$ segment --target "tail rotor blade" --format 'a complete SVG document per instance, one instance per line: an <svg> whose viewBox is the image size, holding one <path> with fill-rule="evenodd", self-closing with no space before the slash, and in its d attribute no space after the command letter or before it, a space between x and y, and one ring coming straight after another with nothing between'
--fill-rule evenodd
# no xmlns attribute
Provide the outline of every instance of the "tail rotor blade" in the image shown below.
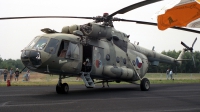
<svg viewBox="0 0 200 112"><path fill-rule="evenodd" d="M181 41L181 44L186 48L188 49L186 50L190 50L190 46L189 48L185 43Z"/></svg>
<svg viewBox="0 0 200 112"><path fill-rule="evenodd" d="M195 38L194 42L193 42L192 47L192 49L194 45L197 40L197 38Z"/></svg>
<svg viewBox="0 0 200 112"><path fill-rule="evenodd" d="M195 59L194 58L194 54L192 52L192 57L194 65L194 68L196 68Z"/></svg>
<svg viewBox="0 0 200 112"><path fill-rule="evenodd" d="M193 47L194 45L197 40L197 38L195 38L194 43L193 41L192 47L189 47L183 42L180 43L187 49L184 50L189 50L191 53L194 65L194 68L196 68L195 59L194 58Z"/></svg>

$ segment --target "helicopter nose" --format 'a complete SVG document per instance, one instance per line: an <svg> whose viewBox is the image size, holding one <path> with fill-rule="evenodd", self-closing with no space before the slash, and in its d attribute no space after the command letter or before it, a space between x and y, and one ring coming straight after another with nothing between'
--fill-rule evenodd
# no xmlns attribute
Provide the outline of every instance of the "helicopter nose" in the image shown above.
<svg viewBox="0 0 200 112"><path fill-rule="evenodd" d="M42 64L41 57L41 53L39 51L27 50L23 50L21 55L21 59L24 65L28 67L32 67L36 68L40 66Z"/></svg>

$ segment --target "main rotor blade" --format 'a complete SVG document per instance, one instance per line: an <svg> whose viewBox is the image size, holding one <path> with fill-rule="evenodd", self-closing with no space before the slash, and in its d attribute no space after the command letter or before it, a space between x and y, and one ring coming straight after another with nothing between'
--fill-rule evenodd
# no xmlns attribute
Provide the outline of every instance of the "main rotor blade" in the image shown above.
<svg viewBox="0 0 200 112"><path fill-rule="evenodd" d="M157 23L150 22L140 21L132 20L122 19L118 19L115 21L123 21L130 22L134 22L138 24L150 25L157 26ZM186 31L194 33L196 33L200 34L200 31L196 30L190 29L179 27L171 27L172 29L183 30L181 31Z"/></svg>
<svg viewBox="0 0 200 112"><path fill-rule="evenodd" d="M109 15L108 18L110 18L116 15L117 14L123 14L137 8L147 5L157 2L161 1L163 0L147 0L134 4L131 5L117 11Z"/></svg>
<svg viewBox="0 0 200 112"><path fill-rule="evenodd" d="M117 19L117 21L123 21L130 22L134 22L138 24L142 24L149 25L157 26L157 23L149 22L141 21L133 20L121 19Z"/></svg>
<svg viewBox="0 0 200 112"><path fill-rule="evenodd" d="M94 17L84 17L70 16L27 16L23 17L6 17L0 18L0 20L4 20L13 19L23 19L36 18L72 18L85 19L94 19Z"/></svg>
<svg viewBox="0 0 200 112"><path fill-rule="evenodd" d="M195 38L194 42L193 42L192 47L192 49L194 45L197 40L197 38Z"/></svg>
<svg viewBox="0 0 200 112"><path fill-rule="evenodd" d="M172 29L176 29L186 31L194 33L196 33L200 34L200 31L191 29L179 27L171 27Z"/></svg>

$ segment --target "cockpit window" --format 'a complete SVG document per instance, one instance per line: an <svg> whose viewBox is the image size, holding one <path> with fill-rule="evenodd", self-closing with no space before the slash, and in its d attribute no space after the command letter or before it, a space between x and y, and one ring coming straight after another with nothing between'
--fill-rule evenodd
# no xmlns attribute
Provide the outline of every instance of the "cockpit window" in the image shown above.
<svg viewBox="0 0 200 112"><path fill-rule="evenodd" d="M58 57L63 57L63 59L66 55L67 49L68 49L69 41L64 40L63 39L60 45L60 47L58 53Z"/></svg>
<svg viewBox="0 0 200 112"><path fill-rule="evenodd" d="M70 42L69 45L66 55L66 58L77 59L79 56L79 48L78 44L75 44Z"/></svg>
<svg viewBox="0 0 200 112"><path fill-rule="evenodd" d="M68 41L64 40L63 39L60 45L60 48L58 52L58 57L66 58L75 59L79 59L79 51L80 53L79 49L79 45L75 43L72 43Z"/></svg>
<svg viewBox="0 0 200 112"><path fill-rule="evenodd" d="M41 37L34 46L33 49L37 49L40 50L44 49L45 45L46 46L48 39L47 37Z"/></svg>
<svg viewBox="0 0 200 112"><path fill-rule="evenodd" d="M44 51L51 54L55 54L59 44L59 40L51 38L47 46Z"/></svg>
<svg viewBox="0 0 200 112"><path fill-rule="evenodd" d="M25 48L29 49L33 48L33 47L40 37L35 37L31 42L32 43L28 43L30 44Z"/></svg>

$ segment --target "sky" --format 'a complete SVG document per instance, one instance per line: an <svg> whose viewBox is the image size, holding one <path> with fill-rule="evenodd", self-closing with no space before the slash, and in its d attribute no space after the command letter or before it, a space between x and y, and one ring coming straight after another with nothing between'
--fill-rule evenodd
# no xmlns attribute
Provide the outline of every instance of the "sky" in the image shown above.
<svg viewBox="0 0 200 112"><path fill-rule="evenodd" d="M0 0L0 17L6 17L29 16L80 16L89 17L102 16L106 12L110 14L125 7L143 0L69 0L7 0ZM46 19L31 19L9 20L0 20L0 57L3 59L20 59L21 52L30 42L35 37L44 33L39 30L45 28L50 28L60 32L64 26L70 26L75 24L79 25L94 21L93 20L77 19ZM200 45L199 34L173 29L169 29L161 31L155 26L151 26L138 24L127 22L113 22L116 29L130 35L129 39L132 43L139 42L139 45L148 49L152 49L153 46L155 46L155 51L160 53L165 50L165 51L174 50L178 51L183 49L183 47L180 43L182 41L190 47L196 37L198 38L196 43L194 46L194 51L200 51ZM153 22L157 22L156 20L155 13L157 12L164 6L172 0L163 0L163 1L148 5L128 12L124 14L115 15L115 17L134 20Z"/></svg>

